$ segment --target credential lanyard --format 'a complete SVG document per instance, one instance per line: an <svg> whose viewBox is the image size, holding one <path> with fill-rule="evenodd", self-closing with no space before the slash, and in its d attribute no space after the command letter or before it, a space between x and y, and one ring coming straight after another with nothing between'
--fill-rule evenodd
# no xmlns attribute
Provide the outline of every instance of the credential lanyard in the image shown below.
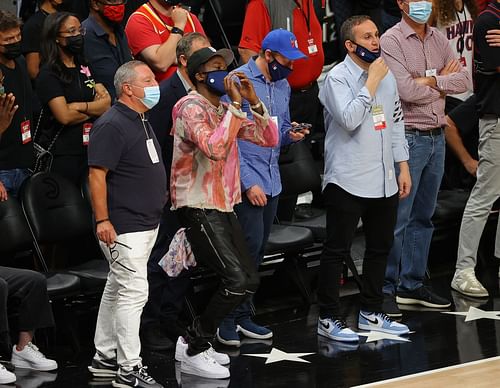
<svg viewBox="0 0 500 388"><path fill-rule="evenodd" d="M298 0L294 0L294 2L297 6L300 11L303 15L306 20L307 25L308 29L308 32L311 33L310 18L310 4L308 4L308 10L307 15L304 11L304 10Z"/></svg>

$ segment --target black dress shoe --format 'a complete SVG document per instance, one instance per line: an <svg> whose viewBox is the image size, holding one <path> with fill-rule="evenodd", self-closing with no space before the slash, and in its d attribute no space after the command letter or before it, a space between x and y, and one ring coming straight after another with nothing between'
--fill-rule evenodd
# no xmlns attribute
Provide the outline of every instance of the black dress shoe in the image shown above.
<svg viewBox="0 0 500 388"><path fill-rule="evenodd" d="M396 298L395 295L387 294L384 293L384 298L382 307L382 311L388 316L392 318L401 318L402 314L396 302Z"/></svg>
<svg viewBox="0 0 500 388"><path fill-rule="evenodd" d="M174 343L166 336L164 332L159 325L150 325L141 329L140 335L141 341L141 345L145 348L149 350L160 351L164 351L169 350L174 348Z"/></svg>

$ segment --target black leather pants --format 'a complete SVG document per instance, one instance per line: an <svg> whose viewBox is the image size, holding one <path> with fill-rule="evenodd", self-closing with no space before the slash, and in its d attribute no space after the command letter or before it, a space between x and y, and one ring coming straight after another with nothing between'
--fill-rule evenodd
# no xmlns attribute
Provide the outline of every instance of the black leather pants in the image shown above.
<svg viewBox="0 0 500 388"><path fill-rule="evenodd" d="M188 329L187 340L189 344L188 355L194 355L209 348L209 342L213 341L216 331L223 318L258 289L259 280L254 261L248 251L242 229L234 213L228 213L215 210L206 210L191 208L180 208L177 212L181 225L187 228L187 235L197 262L209 268L217 274L220 280L220 284L201 316L196 319Z"/></svg>

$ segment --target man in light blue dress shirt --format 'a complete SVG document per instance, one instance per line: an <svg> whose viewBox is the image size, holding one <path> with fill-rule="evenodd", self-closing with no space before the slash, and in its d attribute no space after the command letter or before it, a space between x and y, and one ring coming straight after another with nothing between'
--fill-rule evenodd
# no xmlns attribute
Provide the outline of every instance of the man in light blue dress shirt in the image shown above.
<svg viewBox="0 0 500 388"><path fill-rule="evenodd" d="M354 342L359 340L359 336L344 323L340 309L339 286L343 263L350 254L351 245L359 220L363 220L363 228L366 239L366 248L363 263L363 275L360 299L359 328L399 335L408 333L408 326L393 321L382 312L383 294L382 290L387 257L392 245L399 198L404 198L410 192L411 182L408 166L408 146L405 139L403 116L395 79L380 56L379 34L376 26L368 16L354 16L347 20L341 28L343 42L348 53L344 61L332 69L327 76L319 97L324 107L326 135L325 144L325 167L323 191L327 212L327 237L321 258L318 297L320 312L318 324L318 334L335 340ZM396 175L395 163L399 164L400 174Z"/></svg>
<svg viewBox="0 0 500 388"><path fill-rule="evenodd" d="M274 148L259 146L244 140L238 140L242 193L242 202L234 208L244 232L249 251L258 268L263 258L264 250L277 209L278 197L282 189L278 161L281 147L303 139L309 131L305 129L291 131L293 126L290 120L289 104L291 89L286 77L293 71L293 61L306 57L297 47L297 40L294 34L284 29L277 29L268 33L262 41L260 54L236 70L245 74L252 83L258 97L265 105L280 131L280 143ZM240 305L222 322L217 333L218 341L229 346L241 346L239 333L246 337L263 340L271 338L273 334L271 330L252 321L251 301L247 301ZM247 101L243 100L242 109L251 118L251 111Z"/></svg>

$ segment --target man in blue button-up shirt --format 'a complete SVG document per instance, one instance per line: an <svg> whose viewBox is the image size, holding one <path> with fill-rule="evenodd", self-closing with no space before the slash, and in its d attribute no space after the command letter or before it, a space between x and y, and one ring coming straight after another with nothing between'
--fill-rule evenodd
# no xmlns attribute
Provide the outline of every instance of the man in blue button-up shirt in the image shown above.
<svg viewBox="0 0 500 388"><path fill-rule="evenodd" d="M257 267L261 262L264 254L264 250L276 212L281 185L278 162L281 147L302 139L308 133L307 129L292 130L289 111L290 87L286 77L293 70L293 61L306 57L297 47L297 40L293 33L282 29L277 29L268 33L262 42L261 51L257 57L253 58L246 64L236 70L244 73L252 83L258 97L266 106L270 115L276 123L281 132L280 143L274 148L262 147L244 140L238 140L240 155L240 168L242 191L242 203L236 206L235 210L244 232L250 253L254 257ZM218 331L218 340L225 345L240 346L239 332L248 337L258 339L267 339L272 337L272 331L251 321L251 309L250 302L245 302L223 321ZM247 101L243 101L242 109L251 117L251 112Z"/></svg>
<svg viewBox="0 0 500 388"><path fill-rule="evenodd" d="M398 199L408 195L411 184L408 167L408 146L405 139L403 117L395 80L380 56L379 37L377 27L368 16L354 16L346 21L342 27L342 38L348 53L344 61L330 71L320 92L320 99L324 106L326 135L325 144L325 169L323 190L327 212L327 237L321 259L318 298L320 309L318 334L340 341L358 341L358 335L346 326L340 313L339 298L339 286L343 263L350 254L351 245L360 217L366 238L366 249L363 264L363 276L360 300L359 329L376 330L398 335L408 333L408 327L391 320L382 313L383 294L382 290L387 257L393 241L393 233L397 215ZM400 175L396 174L395 163L399 164Z"/></svg>

